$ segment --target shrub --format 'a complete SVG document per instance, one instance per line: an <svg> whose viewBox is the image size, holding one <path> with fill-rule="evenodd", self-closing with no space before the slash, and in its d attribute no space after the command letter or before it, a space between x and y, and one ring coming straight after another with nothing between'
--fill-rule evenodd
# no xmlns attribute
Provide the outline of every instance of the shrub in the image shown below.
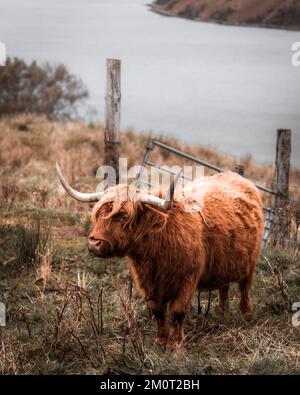
<svg viewBox="0 0 300 395"><path fill-rule="evenodd" d="M0 115L6 115L25 113L41 114L45 115L52 120L66 120L77 117L77 111L76 104L87 98L88 93L80 79L69 73L66 67L62 64L54 66L47 63L41 66L34 62L27 64L23 60L16 58L13 59L9 58L6 63L6 67L1 68L0 73Z"/></svg>

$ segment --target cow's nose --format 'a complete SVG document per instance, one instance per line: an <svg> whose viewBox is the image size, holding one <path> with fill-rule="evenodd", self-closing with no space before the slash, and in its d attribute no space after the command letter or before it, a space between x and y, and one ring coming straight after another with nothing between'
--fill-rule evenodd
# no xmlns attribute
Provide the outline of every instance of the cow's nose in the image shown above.
<svg viewBox="0 0 300 395"><path fill-rule="evenodd" d="M96 256L103 257L108 257L112 252L111 246L110 246L109 242L103 239L98 239L94 237L89 237L88 242L88 246L90 251L94 253Z"/></svg>
<svg viewBox="0 0 300 395"><path fill-rule="evenodd" d="M91 251L98 250L101 245L102 241L101 240L94 237L89 237L88 241L89 247L89 248Z"/></svg>

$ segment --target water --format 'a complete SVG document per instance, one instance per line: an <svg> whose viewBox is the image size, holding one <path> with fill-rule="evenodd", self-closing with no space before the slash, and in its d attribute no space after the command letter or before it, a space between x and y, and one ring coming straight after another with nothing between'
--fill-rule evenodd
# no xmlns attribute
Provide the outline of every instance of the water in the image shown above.
<svg viewBox="0 0 300 395"><path fill-rule="evenodd" d="M122 127L174 136L184 142L204 144L239 158L249 153L259 162L273 163L275 158L276 128L291 128L293 132L293 165L300 168L300 118L299 109L300 87L300 69L291 65L291 44L300 40L300 32L269 29L225 26L164 17L151 12L147 9L145 0L0 0L0 41L5 42L9 55L23 58L28 61L33 60L65 63L72 72L82 77L90 92L92 105L97 108L99 121L104 119L105 69L105 58L122 58Z"/></svg>

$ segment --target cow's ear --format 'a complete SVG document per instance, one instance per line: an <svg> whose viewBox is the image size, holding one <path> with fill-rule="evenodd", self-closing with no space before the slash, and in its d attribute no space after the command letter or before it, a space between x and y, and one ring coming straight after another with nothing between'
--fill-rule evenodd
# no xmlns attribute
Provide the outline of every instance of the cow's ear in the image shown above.
<svg viewBox="0 0 300 395"><path fill-rule="evenodd" d="M165 227L169 215L148 204L141 204L139 208L137 219L137 227L135 233L136 240L141 240L145 237L151 237L151 235L160 231Z"/></svg>

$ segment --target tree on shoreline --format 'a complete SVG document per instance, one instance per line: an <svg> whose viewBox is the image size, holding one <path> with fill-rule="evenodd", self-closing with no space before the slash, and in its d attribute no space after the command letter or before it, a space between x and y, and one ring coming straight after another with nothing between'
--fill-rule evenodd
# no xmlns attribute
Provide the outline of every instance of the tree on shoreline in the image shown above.
<svg viewBox="0 0 300 395"><path fill-rule="evenodd" d="M65 121L71 119L78 118L77 105L86 100L88 96L88 92L80 78L70 74L64 64L52 65L46 63L43 65L38 65L35 61L29 64L22 60L17 58L12 59L8 58L5 67L0 69L0 115L14 115L22 113L31 113L39 115L45 115L51 120Z"/></svg>

